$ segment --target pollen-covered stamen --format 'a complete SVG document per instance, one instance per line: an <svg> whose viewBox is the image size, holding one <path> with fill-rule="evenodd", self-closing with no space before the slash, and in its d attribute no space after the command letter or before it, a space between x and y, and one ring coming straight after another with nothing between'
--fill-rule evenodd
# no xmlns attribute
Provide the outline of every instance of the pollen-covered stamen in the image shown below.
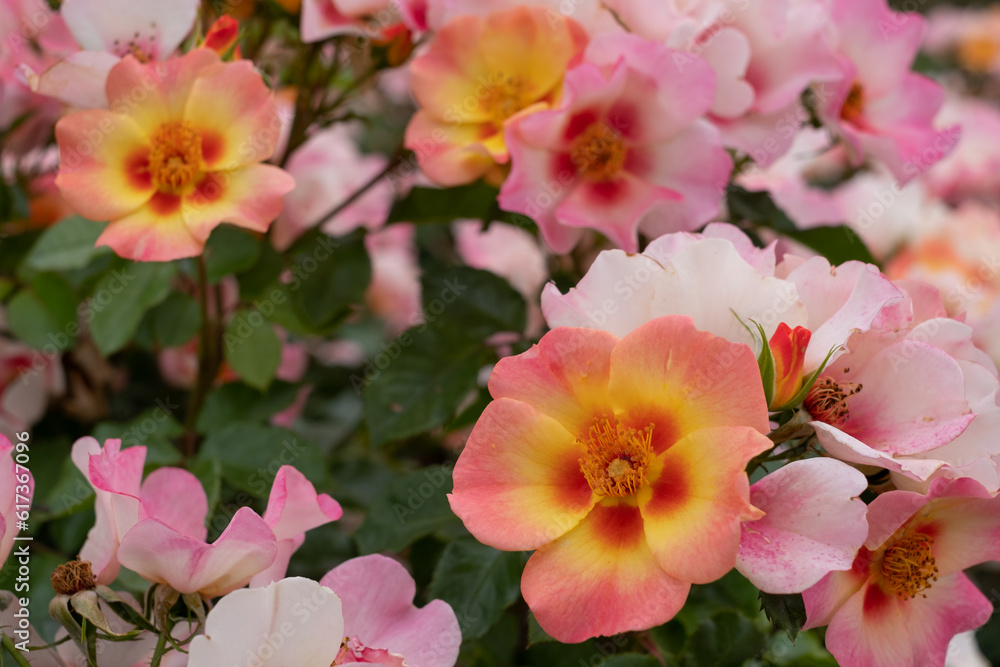
<svg viewBox="0 0 1000 667"><path fill-rule="evenodd" d="M857 80L852 84L841 110L841 119L851 122L862 116L865 108L865 94L863 86Z"/></svg>
<svg viewBox="0 0 1000 667"><path fill-rule="evenodd" d="M847 398L856 394L862 390L862 385L858 383L839 383L829 376L823 376L817 380L809 392L803 404L808 411L815 419L834 426L841 426L849 417L850 413L847 404Z"/></svg>
<svg viewBox="0 0 1000 667"><path fill-rule="evenodd" d="M596 123L591 125L577 137L573 144L571 158L578 171L587 179L593 181L605 181L614 179L623 170L627 154L627 149L622 140L620 134L604 123Z"/></svg>
<svg viewBox="0 0 1000 667"><path fill-rule="evenodd" d="M201 138L187 121L171 121L160 126L152 137L152 148L149 158L149 169L154 185L161 190L178 191L193 182L203 169L203 159Z"/></svg>
<svg viewBox="0 0 1000 667"><path fill-rule="evenodd" d="M604 496L622 497L634 494L645 485L647 470L651 456L652 423L641 431L618 424L612 425L608 418L595 419L586 437L578 440L586 450L586 454L579 460L580 468L593 491Z"/></svg>
<svg viewBox="0 0 1000 667"><path fill-rule="evenodd" d="M1000 41L990 35L975 35L965 39L959 44L956 55L961 65L969 71L977 73L985 73L989 71L1000 54Z"/></svg>
<svg viewBox="0 0 1000 667"><path fill-rule="evenodd" d="M494 124L501 128L505 121L529 105L528 87L523 77L517 76L509 76L503 73L497 73L485 86L481 98L484 106Z"/></svg>
<svg viewBox="0 0 1000 667"><path fill-rule="evenodd" d="M931 546L935 541L922 531L902 538L886 549L882 563L882 572L886 585L894 594L903 599L910 599L919 594L926 597L922 592L931 586L932 582L937 580L939 571L931 551Z"/></svg>

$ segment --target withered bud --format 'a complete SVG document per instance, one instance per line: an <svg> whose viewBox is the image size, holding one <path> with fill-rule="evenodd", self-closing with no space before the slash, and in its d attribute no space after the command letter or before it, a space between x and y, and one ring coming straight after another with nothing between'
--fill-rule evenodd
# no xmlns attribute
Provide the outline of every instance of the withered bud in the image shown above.
<svg viewBox="0 0 1000 667"><path fill-rule="evenodd" d="M50 578L53 588L57 594L72 595L80 591L93 589L97 586L90 561L80 560L79 556L75 559L57 567Z"/></svg>

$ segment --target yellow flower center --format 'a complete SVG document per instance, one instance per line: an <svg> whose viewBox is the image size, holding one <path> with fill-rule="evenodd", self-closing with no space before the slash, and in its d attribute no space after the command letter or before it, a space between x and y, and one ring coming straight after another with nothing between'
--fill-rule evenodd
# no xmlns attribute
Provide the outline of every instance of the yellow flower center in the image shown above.
<svg viewBox="0 0 1000 667"><path fill-rule="evenodd" d="M852 85L841 110L841 118L846 121L853 122L863 115L865 104L865 95L863 86L856 80Z"/></svg>
<svg viewBox="0 0 1000 667"><path fill-rule="evenodd" d="M934 541L926 533L918 532L899 540L886 550L882 562L882 574L889 589L899 597L904 599L913 598L931 586L931 582L938 580L938 570L935 559L931 553L931 546Z"/></svg>
<svg viewBox="0 0 1000 667"><path fill-rule="evenodd" d="M989 71L1000 53L1000 42L988 35L969 36L959 44L956 55L961 65L966 69L975 73L984 73Z"/></svg>
<svg viewBox="0 0 1000 667"><path fill-rule="evenodd" d="M201 138L187 121L171 121L160 126L152 137L152 148L149 159L149 169L154 186L162 190L176 192L186 187L202 172L203 160Z"/></svg>
<svg viewBox="0 0 1000 667"><path fill-rule="evenodd" d="M578 440L587 452L579 460L580 468L593 491L604 496L624 497L634 494L646 484L646 473L652 454L651 442L652 424L640 431L617 424L613 426L607 417L594 420L587 436Z"/></svg>
<svg viewBox="0 0 1000 667"><path fill-rule="evenodd" d="M849 417L850 413L846 402L848 397L852 396L861 391L862 385L858 383L839 383L828 376L822 376L813 386L809 392L803 404L810 414L816 419L834 426L842 425Z"/></svg>
<svg viewBox="0 0 1000 667"><path fill-rule="evenodd" d="M588 180L600 182L614 179L623 169L628 151L621 139L621 135L604 123L593 123L574 140L571 156L572 161L580 173Z"/></svg>
<svg viewBox="0 0 1000 667"><path fill-rule="evenodd" d="M529 97L527 84L523 77L514 75L509 76L498 72L486 86L482 99L486 111L495 125L502 127L505 121L531 104L533 100Z"/></svg>

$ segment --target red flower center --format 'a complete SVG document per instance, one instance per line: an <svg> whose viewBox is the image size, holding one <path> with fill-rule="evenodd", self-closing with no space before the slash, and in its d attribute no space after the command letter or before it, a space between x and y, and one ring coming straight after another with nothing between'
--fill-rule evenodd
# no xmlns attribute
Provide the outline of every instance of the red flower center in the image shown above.
<svg viewBox="0 0 1000 667"><path fill-rule="evenodd" d="M854 122L863 115L865 104L865 95L863 86L856 80L852 85L841 110L841 118L846 121L850 122Z"/></svg>
<svg viewBox="0 0 1000 667"><path fill-rule="evenodd" d="M149 159L149 169L154 185L164 191L177 192L193 182L202 171L203 161L201 138L187 121L171 121L160 126L152 138L152 149Z"/></svg>
<svg viewBox="0 0 1000 667"><path fill-rule="evenodd" d="M592 124L577 137L573 143L571 158L578 171L588 180L599 182L614 180L623 169L628 151L622 140L621 134L602 122Z"/></svg>
<svg viewBox="0 0 1000 667"><path fill-rule="evenodd" d="M882 573L889 590L902 599L913 598L931 586L931 582L937 580L939 571L931 551L931 546L934 541L926 533L919 532L900 539L885 551L882 563Z"/></svg>
<svg viewBox="0 0 1000 667"><path fill-rule="evenodd" d="M580 467L592 490L600 495L620 497L632 495L646 484L646 472L651 456L651 439L653 423L640 431L618 424L612 425L608 417L594 420L587 437L577 440L586 450L585 455L579 459Z"/></svg>

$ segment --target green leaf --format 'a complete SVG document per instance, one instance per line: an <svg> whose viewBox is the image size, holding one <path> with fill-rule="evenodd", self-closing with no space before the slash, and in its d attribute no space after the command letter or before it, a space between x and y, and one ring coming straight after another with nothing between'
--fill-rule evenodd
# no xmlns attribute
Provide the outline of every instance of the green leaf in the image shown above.
<svg viewBox="0 0 1000 667"><path fill-rule="evenodd" d="M876 265L879 265L862 240L851 228L844 225L828 227L816 227L811 229L801 230L787 235L814 250L835 265L854 260Z"/></svg>
<svg viewBox="0 0 1000 667"><path fill-rule="evenodd" d="M29 217L30 211L28 198L22 188L16 183L7 184L6 179L0 179L0 220L6 221L23 220Z"/></svg>
<svg viewBox="0 0 1000 667"><path fill-rule="evenodd" d="M773 665L777 667L837 667L838 663L825 648L814 632L804 631L793 641L783 634L772 634L767 648L761 657L764 665Z"/></svg>
<svg viewBox="0 0 1000 667"><path fill-rule="evenodd" d="M503 215L497 204L498 189L482 181L471 184L444 189L413 187L405 198L394 202L386 222L406 222L420 224L449 224L457 219L471 219L489 221L498 219Z"/></svg>
<svg viewBox="0 0 1000 667"><path fill-rule="evenodd" d="M124 348L135 333L146 311L164 301L170 293L171 282L177 270L173 263L130 262L105 275L97 285L87 311L92 320L90 325L92 337L102 355L108 356Z"/></svg>
<svg viewBox="0 0 1000 667"><path fill-rule="evenodd" d="M352 305L361 303L371 277L371 265L362 235L358 234L342 239L335 239L319 234L297 245L292 269L293 279L288 289L291 293L293 306L300 319L318 332L322 332L346 315Z"/></svg>
<svg viewBox="0 0 1000 667"><path fill-rule="evenodd" d="M4 277L0 277L0 301L5 300L8 295L16 289L16 283L12 279Z"/></svg>
<svg viewBox="0 0 1000 667"><path fill-rule="evenodd" d="M213 284L221 281L224 277L245 271L254 266L260 256L261 248L261 242L249 232L230 225L221 225L214 230L206 243L204 254L208 281Z"/></svg>
<svg viewBox="0 0 1000 667"><path fill-rule="evenodd" d="M223 339L224 353L225 358L245 383L262 391L267 389L273 379L281 361L281 342L269 321L257 311L239 310L228 323Z"/></svg>
<svg viewBox="0 0 1000 667"><path fill-rule="evenodd" d="M726 189L727 205L730 215L734 221L744 220L759 226L763 226L784 234L790 234L798 231L795 223L788 217L786 213L775 204L768 191L749 191L739 185L731 184Z"/></svg>
<svg viewBox="0 0 1000 667"><path fill-rule="evenodd" d="M41 236L41 232L37 230L32 230L23 233L5 236L0 243L0 275L11 276L17 275L22 267L23 261L36 241Z"/></svg>
<svg viewBox="0 0 1000 667"><path fill-rule="evenodd" d="M201 323L201 317L199 305L196 299L189 295L181 292L172 292L162 303L149 311L148 316L152 335L156 343L162 347L174 347L186 344L197 334Z"/></svg>
<svg viewBox="0 0 1000 667"><path fill-rule="evenodd" d="M495 333L506 331L522 332L526 323L526 307L523 297L502 278L490 272L466 267L455 267L447 269L427 272L422 281L422 290L426 320L445 314L449 322L460 324L464 335L481 340Z"/></svg>
<svg viewBox="0 0 1000 667"><path fill-rule="evenodd" d="M67 349L75 338L70 338L63 331L63 325L33 291L23 290L14 296L7 306L7 317L8 325L14 336L31 347L40 350L52 345L59 350Z"/></svg>
<svg viewBox="0 0 1000 667"><path fill-rule="evenodd" d="M520 552L504 552L482 544L473 538L455 540L448 544L437 565L429 591L429 597L441 599L449 603L462 623L463 639L478 638L484 635L500 617L504 610L519 598L521 573L525 564Z"/></svg>
<svg viewBox="0 0 1000 667"><path fill-rule="evenodd" d="M479 370L486 360L484 347L479 341L467 339L450 331L422 325L402 333L389 347L387 351L379 354L368 366L363 377L354 374L351 381L356 388L364 387L365 416L372 442L376 445L409 437L426 431L443 423L450 418L466 395L475 388Z"/></svg>
<svg viewBox="0 0 1000 667"><path fill-rule="evenodd" d="M709 619L703 620L688 641L687 652L691 667L730 667L738 665L762 652L766 645L766 638L756 627L753 622L737 612L728 610L719 612Z"/></svg>
<svg viewBox="0 0 1000 667"><path fill-rule="evenodd" d="M199 432L206 433L220 430L232 424L240 422L265 422L272 416L291 405L295 398L298 389L296 385L279 381L271 384L266 391L262 392L241 382L229 382L213 390L207 397L196 426Z"/></svg>
<svg viewBox="0 0 1000 667"><path fill-rule="evenodd" d="M877 263L863 242L852 229L844 225L817 227L810 229L799 229L784 211L777 206L768 191L752 192L732 183L727 188L727 205L733 220L744 220L760 227L766 227L791 238L814 250L836 265L851 260L855 260L873 264Z"/></svg>
<svg viewBox="0 0 1000 667"><path fill-rule="evenodd" d="M325 478L325 463L316 445L293 431L277 427L240 423L209 434L203 444L197 460L216 459L221 463L223 478L230 484L259 498L266 497L276 474L282 465L293 465L315 484L321 483Z"/></svg>
<svg viewBox="0 0 1000 667"><path fill-rule="evenodd" d="M445 529L461 527L461 522L451 510L447 497L453 486L450 465L428 467L397 480L390 485L386 493L373 502L362 525L355 534L361 554L367 554L384 551L401 551L418 539Z"/></svg>
<svg viewBox="0 0 1000 667"><path fill-rule="evenodd" d="M217 458L208 458L206 459L200 459L194 462L189 469L200 481L206 492L210 514L212 509L218 503L221 492L222 470L222 464Z"/></svg>
<svg viewBox="0 0 1000 667"><path fill-rule="evenodd" d="M276 282L279 278L284 265L284 261L281 255L268 243L264 243L259 246L260 253L257 260L252 267L240 273L237 277L239 284L239 292L241 299L252 300L267 296L266 291L270 288L276 288Z"/></svg>
<svg viewBox="0 0 1000 667"><path fill-rule="evenodd" d="M786 632L790 640L795 641L796 637L807 619L802 594L783 595L760 592L759 596L761 608L772 624Z"/></svg>
<svg viewBox="0 0 1000 667"><path fill-rule="evenodd" d="M45 230L25 258L24 262L26 266L37 271L58 271L80 269L88 265L93 258L100 254L110 254L110 249L105 247L97 248L95 244L106 225L88 220L80 216L72 216L61 221Z"/></svg>

